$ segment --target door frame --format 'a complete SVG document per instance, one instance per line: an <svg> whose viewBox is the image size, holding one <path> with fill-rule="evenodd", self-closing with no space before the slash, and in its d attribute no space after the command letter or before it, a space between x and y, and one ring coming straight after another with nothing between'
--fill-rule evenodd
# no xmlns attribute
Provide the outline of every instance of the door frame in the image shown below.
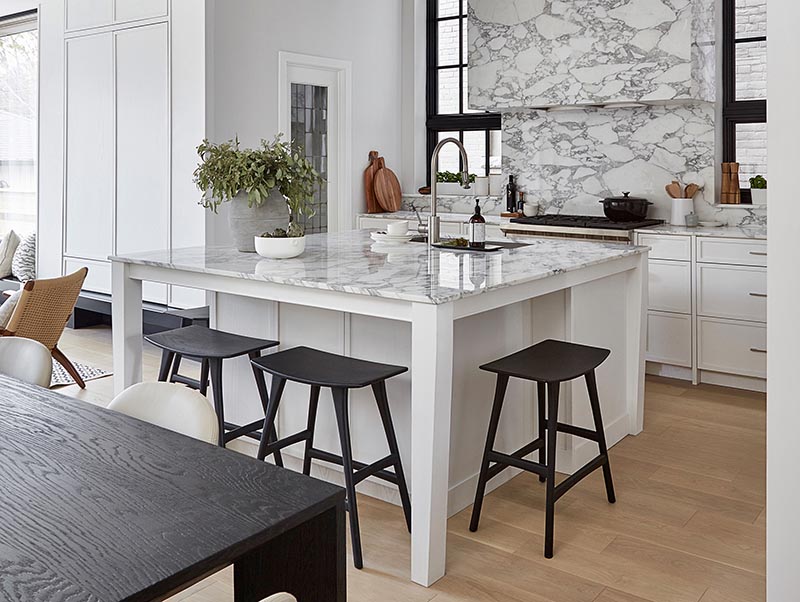
<svg viewBox="0 0 800 602"><path fill-rule="evenodd" d="M290 132L290 98L291 92L290 69L295 68L319 72L320 80L303 82L314 85L324 85L330 87L331 75L335 78L335 90L328 93L335 93L337 123L336 148L337 157L336 174L337 181L335 209L331 212L330 204L328 212L328 230L333 232L353 229L355 225L352 198L352 61L282 51L278 52L278 131L285 133Z"/></svg>

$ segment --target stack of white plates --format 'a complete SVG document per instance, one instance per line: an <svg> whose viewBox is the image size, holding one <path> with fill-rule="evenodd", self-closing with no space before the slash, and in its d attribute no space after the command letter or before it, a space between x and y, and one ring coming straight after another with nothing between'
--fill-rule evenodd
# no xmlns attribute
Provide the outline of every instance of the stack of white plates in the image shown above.
<svg viewBox="0 0 800 602"><path fill-rule="evenodd" d="M410 242L418 234L410 233L403 235L390 235L385 232L380 231L378 232L371 232L371 238L375 241L384 244L404 244Z"/></svg>

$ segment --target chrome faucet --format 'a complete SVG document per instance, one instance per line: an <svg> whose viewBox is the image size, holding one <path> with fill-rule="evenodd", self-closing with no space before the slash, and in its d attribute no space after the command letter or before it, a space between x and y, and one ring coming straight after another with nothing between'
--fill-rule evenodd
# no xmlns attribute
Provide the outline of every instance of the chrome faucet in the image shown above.
<svg viewBox="0 0 800 602"><path fill-rule="evenodd" d="M462 187L466 189L470 189L469 177L468 160L466 151L463 145L458 139L450 137L440 141L435 148L432 154L431 163L431 204L430 215L428 219L428 245L440 243L440 219L437 214L437 188L438 158L441 150L447 143L454 143L458 148L461 156L462 168L461 177L462 183Z"/></svg>

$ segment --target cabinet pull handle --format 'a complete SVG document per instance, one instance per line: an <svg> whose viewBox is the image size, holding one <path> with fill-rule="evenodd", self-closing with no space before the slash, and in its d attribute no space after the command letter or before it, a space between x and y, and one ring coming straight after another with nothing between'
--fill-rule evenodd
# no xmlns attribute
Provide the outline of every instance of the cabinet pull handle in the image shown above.
<svg viewBox="0 0 800 602"><path fill-rule="evenodd" d="M768 350L756 348L751 347L750 350L751 352L758 353L762 353L766 354Z"/></svg>
<svg viewBox="0 0 800 602"><path fill-rule="evenodd" d="M767 294L765 293L750 292L749 295L753 297L763 298L767 298Z"/></svg>
<svg viewBox="0 0 800 602"><path fill-rule="evenodd" d="M767 256L767 252L762 252L750 251L749 253L750 255L759 256Z"/></svg>

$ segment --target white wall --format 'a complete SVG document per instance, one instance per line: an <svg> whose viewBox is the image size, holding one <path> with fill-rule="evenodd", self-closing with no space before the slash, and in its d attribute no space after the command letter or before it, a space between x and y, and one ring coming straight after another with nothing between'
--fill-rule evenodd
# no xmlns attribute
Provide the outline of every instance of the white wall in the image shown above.
<svg viewBox="0 0 800 602"><path fill-rule="evenodd" d="M278 131L278 51L287 51L352 61L353 125L352 170L354 214L364 210L363 173L369 151L376 148L386 159L387 165L401 175L401 114L403 91L401 84L401 0L292 0L240 0L236 2L216 1L213 13L210 85L213 91L213 140L221 141L238 135L242 145L254 146L263 138L271 139ZM210 243L222 244L230 241L224 209L217 218L212 218Z"/></svg>
<svg viewBox="0 0 800 602"><path fill-rule="evenodd" d="M800 364L800 319L797 314L800 295L800 272L797 267L800 256L800 228L796 213L796 173L800 160L800 148L797 144L800 128L797 117L797 100L800 95L800 82L794 62L786 58L800 56L800 36L787 24L800 22L800 3L792 0L780 0L769 3L768 22L768 148L770 175L769 181L768 244L768 376L767 430L767 602L782 602L797 599L800 588L800 572L796 569L800 554L800 513L797 508L800 497L800 438L797 433L800 417L797 371Z"/></svg>

